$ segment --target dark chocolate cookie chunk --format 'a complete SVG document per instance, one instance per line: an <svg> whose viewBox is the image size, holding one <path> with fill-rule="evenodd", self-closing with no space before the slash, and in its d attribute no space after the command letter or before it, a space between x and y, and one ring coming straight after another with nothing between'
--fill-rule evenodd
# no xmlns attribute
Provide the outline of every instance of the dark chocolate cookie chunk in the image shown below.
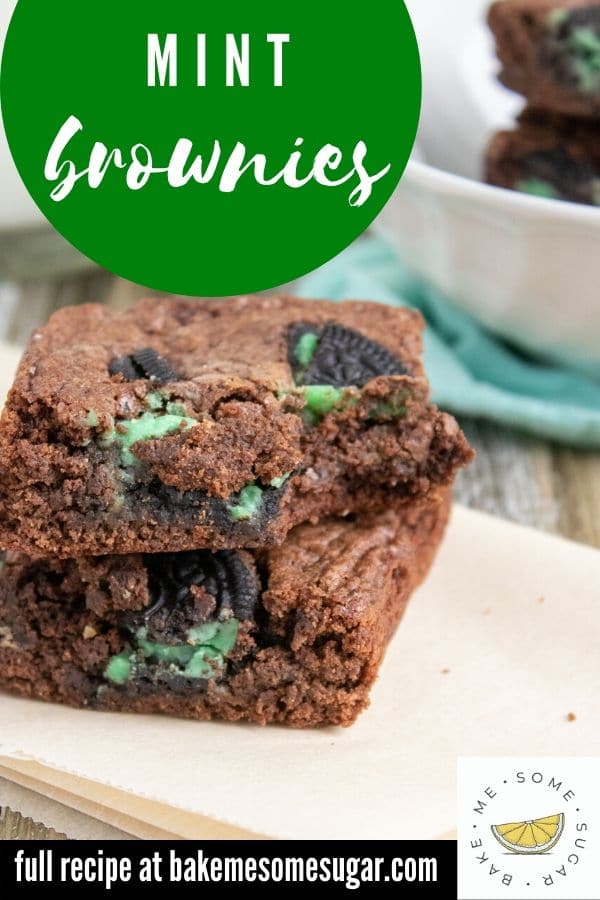
<svg viewBox="0 0 600 900"><path fill-rule="evenodd" d="M382 376L401 375L407 372L399 360L386 348L357 331L331 321L321 330L307 323L297 323L289 330L289 357L293 367L296 381L304 385L328 385L338 388L351 386L362 387L375 377Z"/></svg>
<svg viewBox="0 0 600 900"><path fill-rule="evenodd" d="M142 379L150 380L157 383L166 384L178 380L178 375L170 363L155 350L151 348L142 348L129 355L113 359L109 365L109 371L111 375L121 374L127 382Z"/></svg>
<svg viewBox="0 0 600 900"><path fill-rule="evenodd" d="M149 574L149 584L152 602L139 618L138 623L147 625L149 634L160 637L164 641L179 641L189 628L221 617L226 610L241 621L253 619L258 593L258 581L254 568L235 551L222 551L214 553L204 550L180 553L151 555L145 556L145 564Z"/></svg>
<svg viewBox="0 0 600 900"><path fill-rule="evenodd" d="M108 369L111 376L122 375L125 381L133 381L145 377L135 365L130 356L114 357L109 364Z"/></svg>
<svg viewBox="0 0 600 900"><path fill-rule="evenodd" d="M242 623L253 624L255 607L259 597L259 583L251 556L230 551L211 552L200 550L180 553L146 555L143 559L148 575L151 603L143 612L122 617L120 624L124 640L124 649L109 660L104 672L106 681L123 688L139 692L161 683L173 691L204 690L210 680L221 678L226 668L228 656L235 648Z"/></svg>
<svg viewBox="0 0 600 900"><path fill-rule="evenodd" d="M279 486L262 487L258 485L247 485L239 494L231 496L228 500L212 497L201 491L188 491L182 492L154 480L147 484L138 484L133 487L128 496L136 515L150 515L166 530L173 529L182 518L191 517L230 538L235 546L257 546L264 543L264 536L279 514L281 502L287 487L287 477L282 477Z"/></svg>

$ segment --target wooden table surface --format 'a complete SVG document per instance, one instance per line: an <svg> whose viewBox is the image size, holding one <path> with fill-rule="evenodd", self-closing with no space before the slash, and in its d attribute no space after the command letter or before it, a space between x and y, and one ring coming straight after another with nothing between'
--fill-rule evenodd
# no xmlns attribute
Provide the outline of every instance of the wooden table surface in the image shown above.
<svg viewBox="0 0 600 900"><path fill-rule="evenodd" d="M600 453L578 451L531 438L483 421L462 420L462 425L477 451L477 461L457 479L456 499L463 504L600 548ZM99 271L91 271L65 278L0 283L0 338L23 345L33 327L44 322L53 311L61 306L88 300L103 301L115 308L124 308L149 291ZM0 839L61 839L58 835L6 809L0 821Z"/></svg>

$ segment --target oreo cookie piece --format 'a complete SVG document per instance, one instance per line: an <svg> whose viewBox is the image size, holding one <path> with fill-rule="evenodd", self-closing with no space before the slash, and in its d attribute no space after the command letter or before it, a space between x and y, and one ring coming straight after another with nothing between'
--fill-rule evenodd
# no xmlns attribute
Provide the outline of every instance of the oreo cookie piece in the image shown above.
<svg viewBox="0 0 600 900"><path fill-rule="evenodd" d="M199 523L205 523L235 541L237 546L259 546L265 544L265 533L279 514L281 501L287 488L287 480L279 486L260 487L260 497L254 504L246 503L246 514L242 516L236 515L232 508L235 503L239 503L241 495L227 499L209 496L205 491L179 491L161 482L156 478L147 483L136 483L126 489L128 502L137 515L150 515L166 529L177 528L180 522L192 518Z"/></svg>
<svg viewBox="0 0 600 900"><path fill-rule="evenodd" d="M125 381L131 382L144 377L143 373L140 373L129 356L114 357L109 364L108 371L111 376L122 375Z"/></svg>
<svg viewBox="0 0 600 900"><path fill-rule="evenodd" d="M579 8L574 8L570 10L564 10L564 17L558 24L558 30L562 33L577 27L591 27L600 34L600 3L595 5L591 5Z"/></svg>
<svg viewBox="0 0 600 900"><path fill-rule="evenodd" d="M149 585L152 603L141 615L136 615L134 625L146 625L150 639L159 639L163 643L178 643L190 628L219 619L225 611L229 611L239 621L253 620L258 596L258 580L255 572L237 551L215 551L200 550L180 553L149 555L144 559L149 575Z"/></svg>
<svg viewBox="0 0 600 900"><path fill-rule="evenodd" d="M152 348L142 348L127 356L114 358L109 365L109 374L114 375L121 374L127 382L143 379L162 384L170 383L178 380L178 374L167 360Z"/></svg>
<svg viewBox="0 0 600 900"><path fill-rule="evenodd" d="M307 323L298 323L290 328L288 336L289 346L288 354L296 382L301 385L327 385L337 388L353 386L360 388L376 377L406 374L406 370L400 361L387 348L356 331L331 321L324 327L318 328ZM316 336L314 347L310 347L309 336Z"/></svg>

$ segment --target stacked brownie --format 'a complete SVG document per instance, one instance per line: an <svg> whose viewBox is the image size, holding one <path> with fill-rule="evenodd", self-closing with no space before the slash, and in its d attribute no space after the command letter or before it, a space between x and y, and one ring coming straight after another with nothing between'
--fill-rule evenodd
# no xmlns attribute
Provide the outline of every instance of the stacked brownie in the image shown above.
<svg viewBox="0 0 600 900"><path fill-rule="evenodd" d="M493 184L544 197L600 206L600 3L583 0L499 0L490 8L489 23L495 36L498 55L502 64L501 81L508 87L522 94L527 99L527 107L519 118L516 130L500 132L493 138L487 152L487 180Z"/></svg>
<svg viewBox="0 0 600 900"><path fill-rule="evenodd" d="M453 476L473 455L455 421L431 404L421 360L421 321L418 313L366 303L331 303L274 297L222 301L146 300L122 314L94 304L60 311L31 339L0 422L0 544L5 550L0 582L0 684L22 694L95 709L169 713L201 719L217 718L298 725L350 724L364 706L388 642L412 592L426 574L444 530Z"/></svg>

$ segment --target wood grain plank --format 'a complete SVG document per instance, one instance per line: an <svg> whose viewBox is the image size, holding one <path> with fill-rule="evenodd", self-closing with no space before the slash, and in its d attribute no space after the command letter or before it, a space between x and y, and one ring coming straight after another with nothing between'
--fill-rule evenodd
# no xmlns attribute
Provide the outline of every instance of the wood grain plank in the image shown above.
<svg viewBox="0 0 600 900"><path fill-rule="evenodd" d="M67 840L66 835L57 833L56 831L34 822L31 818L23 818L20 814L6 808L0 811L0 840L13 840L17 841L32 840Z"/></svg>

